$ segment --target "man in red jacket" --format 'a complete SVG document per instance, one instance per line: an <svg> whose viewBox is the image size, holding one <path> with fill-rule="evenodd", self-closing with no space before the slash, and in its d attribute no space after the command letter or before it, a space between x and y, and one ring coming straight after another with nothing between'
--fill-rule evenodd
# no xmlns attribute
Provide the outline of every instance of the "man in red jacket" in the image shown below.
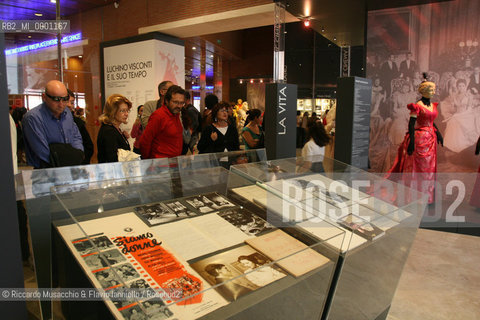
<svg viewBox="0 0 480 320"><path fill-rule="evenodd" d="M181 123L180 114L181 110L185 105L185 90L176 85L172 85L165 95L165 105L153 112L141 137L140 144L142 159L173 157L180 156L182 151L183 143L183 128Z"/></svg>

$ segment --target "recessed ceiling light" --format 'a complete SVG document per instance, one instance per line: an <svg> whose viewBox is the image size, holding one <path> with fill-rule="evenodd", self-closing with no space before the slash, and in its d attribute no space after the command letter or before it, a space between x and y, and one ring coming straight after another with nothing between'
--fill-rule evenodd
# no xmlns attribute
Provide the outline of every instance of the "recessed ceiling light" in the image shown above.
<svg viewBox="0 0 480 320"><path fill-rule="evenodd" d="M30 36L29 34L28 38L32 38L31 34Z"/></svg>
<svg viewBox="0 0 480 320"><path fill-rule="evenodd" d="M334 37L333 40L336 41L337 39L338 38Z"/></svg>
<svg viewBox="0 0 480 320"><path fill-rule="evenodd" d="M80 55L77 57L81 58L84 56Z"/></svg>
<svg viewBox="0 0 480 320"><path fill-rule="evenodd" d="M41 13L35 13L34 15L40 17L44 15Z"/></svg>
<svg viewBox="0 0 480 320"><path fill-rule="evenodd" d="M260 79L260 83L263 83L263 79Z"/></svg>
<svg viewBox="0 0 480 320"><path fill-rule="evenodd" d="M50 0L50 3L56 3L56 0Z"/></svg>
<svg viewBox="0 0 480 320"><path fill-rule="evenodd" d="M242 84L243 84L243 80L239 80L239 83Z"/></svg>
<svg viewBox="0 0 480 320"><path fill-rule="evenodd" d="M252 79L251 78L250 83L254 83L254 80Z"/></svg>
<svg viewBox="0 0 480 320"><path fill-rule="evenodd" d="M215 56L213 54L209 56L212 58Z"/></svg>
<svg viewBox="0 0 480 320"><path fill-rule="evenodd" d="M193 45L192 50L196 50L196 47L194 46Z"/></svg>

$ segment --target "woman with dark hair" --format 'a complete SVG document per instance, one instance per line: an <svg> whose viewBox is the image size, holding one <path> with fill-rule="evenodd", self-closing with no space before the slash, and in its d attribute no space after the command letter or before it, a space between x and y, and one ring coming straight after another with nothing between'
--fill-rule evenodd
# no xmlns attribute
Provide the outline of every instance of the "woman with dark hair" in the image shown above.
<svg viewBox="0 0 480 320"><path fill-rule="evenodd" d="M264 136L263 132L261 128L262 120L263 120L262 113L259 109L252 109L247 111L247 115L248 115L246 120L247 124L242 131L242 135L245 145L245 150L261 148L265 147L264 146Z"/></svg>
<svg viewBox="0 0 480 320"><path fill-rule="evenodd" d="M97 157L99 163L114 162L118 162L118 149L122 149L130 151L130 145L127 137L124 132L120 129L120 124L126 124L128 120L128 115L130 111L132 104L127 98L119 94L112 94L106 101L103 114L98 118L102 124L97 139L97 145L98 153Z"/></svg>
<svg viewBox="0 0 480 320"><path fill-rule="evenodd" d="M305 158L310 156L325 155L325 146L330 142L330 138L321 122L317 121L310 124L307 129L307 142L302 149L302 157Z"/></svg>
<svg viewBox="0 0 480 320"><path fill-rule="evenodd" d="M214 106L211 111L212 119L212 123L203 129L200 140L197 147L200 153L222 152L239 150L239 139L237 131L234 124L230 124L228 121L228 111L229 105L227 102L221 101Z"/></svg>
<svg viewBox="0 0 480 320"><path fill-rule="evenodd" d="M181 114L180 116L183 129L183 140L182 155L186 155L188 151L192 141L194 132L192 125L192 121L185 107L181 109ZM193 150L193 146L192 144L192 148Z"/></svg>
<svg viewBox="0 0 480 320"><path fill-rule="evenodd" d="M141 117L143 113L143 105L141 105L137 107L137 118L133 125L131 132L131 138L135 138L133 151L138 154L141 154L140 147L140 138L143 132L143 127L141 121Z"/></svg>

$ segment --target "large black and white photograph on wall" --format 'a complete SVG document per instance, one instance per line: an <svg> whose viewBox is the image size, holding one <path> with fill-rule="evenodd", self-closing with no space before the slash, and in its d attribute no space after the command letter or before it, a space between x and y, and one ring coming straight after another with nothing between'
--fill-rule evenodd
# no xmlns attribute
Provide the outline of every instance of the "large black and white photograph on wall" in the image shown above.
<svg viewBox="0 0 480 320"><path fill-rule="evenodd" d="M480 135L480 53L479 49L480 29L478 18L480 3L475 0L458 0L394 9L370 11L368 16L367 49L367 77L373 79L370 144L369 155L371 169L376 172L387 172L392 166L397 154L398 148L408 131L409 111L406 104L417 102L421 97L417 90L422 80L422 73L426 72L436 85L436 93L431 102L438 102L438 115L435 122L444 139L444 147L437 146L437 172L475 172L478 168L478 162L474 154L477 140Z"/></svg>

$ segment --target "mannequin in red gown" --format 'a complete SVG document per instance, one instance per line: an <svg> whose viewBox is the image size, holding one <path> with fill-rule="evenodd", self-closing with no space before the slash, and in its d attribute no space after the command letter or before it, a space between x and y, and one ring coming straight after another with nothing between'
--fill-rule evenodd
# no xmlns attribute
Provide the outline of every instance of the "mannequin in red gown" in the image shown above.
<svg viewBox="0 0 480 320"><path fill-rule="evenodd" d="M434 123L434 121L438 114L437 107L438 103L429 102L435 93L435 84L429 81L425 81L420 84L418 90L423 97L416 103L411 103L407 107L410 111L410 116L408 132L398 150L398 153L393 166L386 175L387 178L400 182L406 185L428 194L428 203L433 203L434 199L434 190L437 167L437 142L443 146L443 138Z"/></svg>

